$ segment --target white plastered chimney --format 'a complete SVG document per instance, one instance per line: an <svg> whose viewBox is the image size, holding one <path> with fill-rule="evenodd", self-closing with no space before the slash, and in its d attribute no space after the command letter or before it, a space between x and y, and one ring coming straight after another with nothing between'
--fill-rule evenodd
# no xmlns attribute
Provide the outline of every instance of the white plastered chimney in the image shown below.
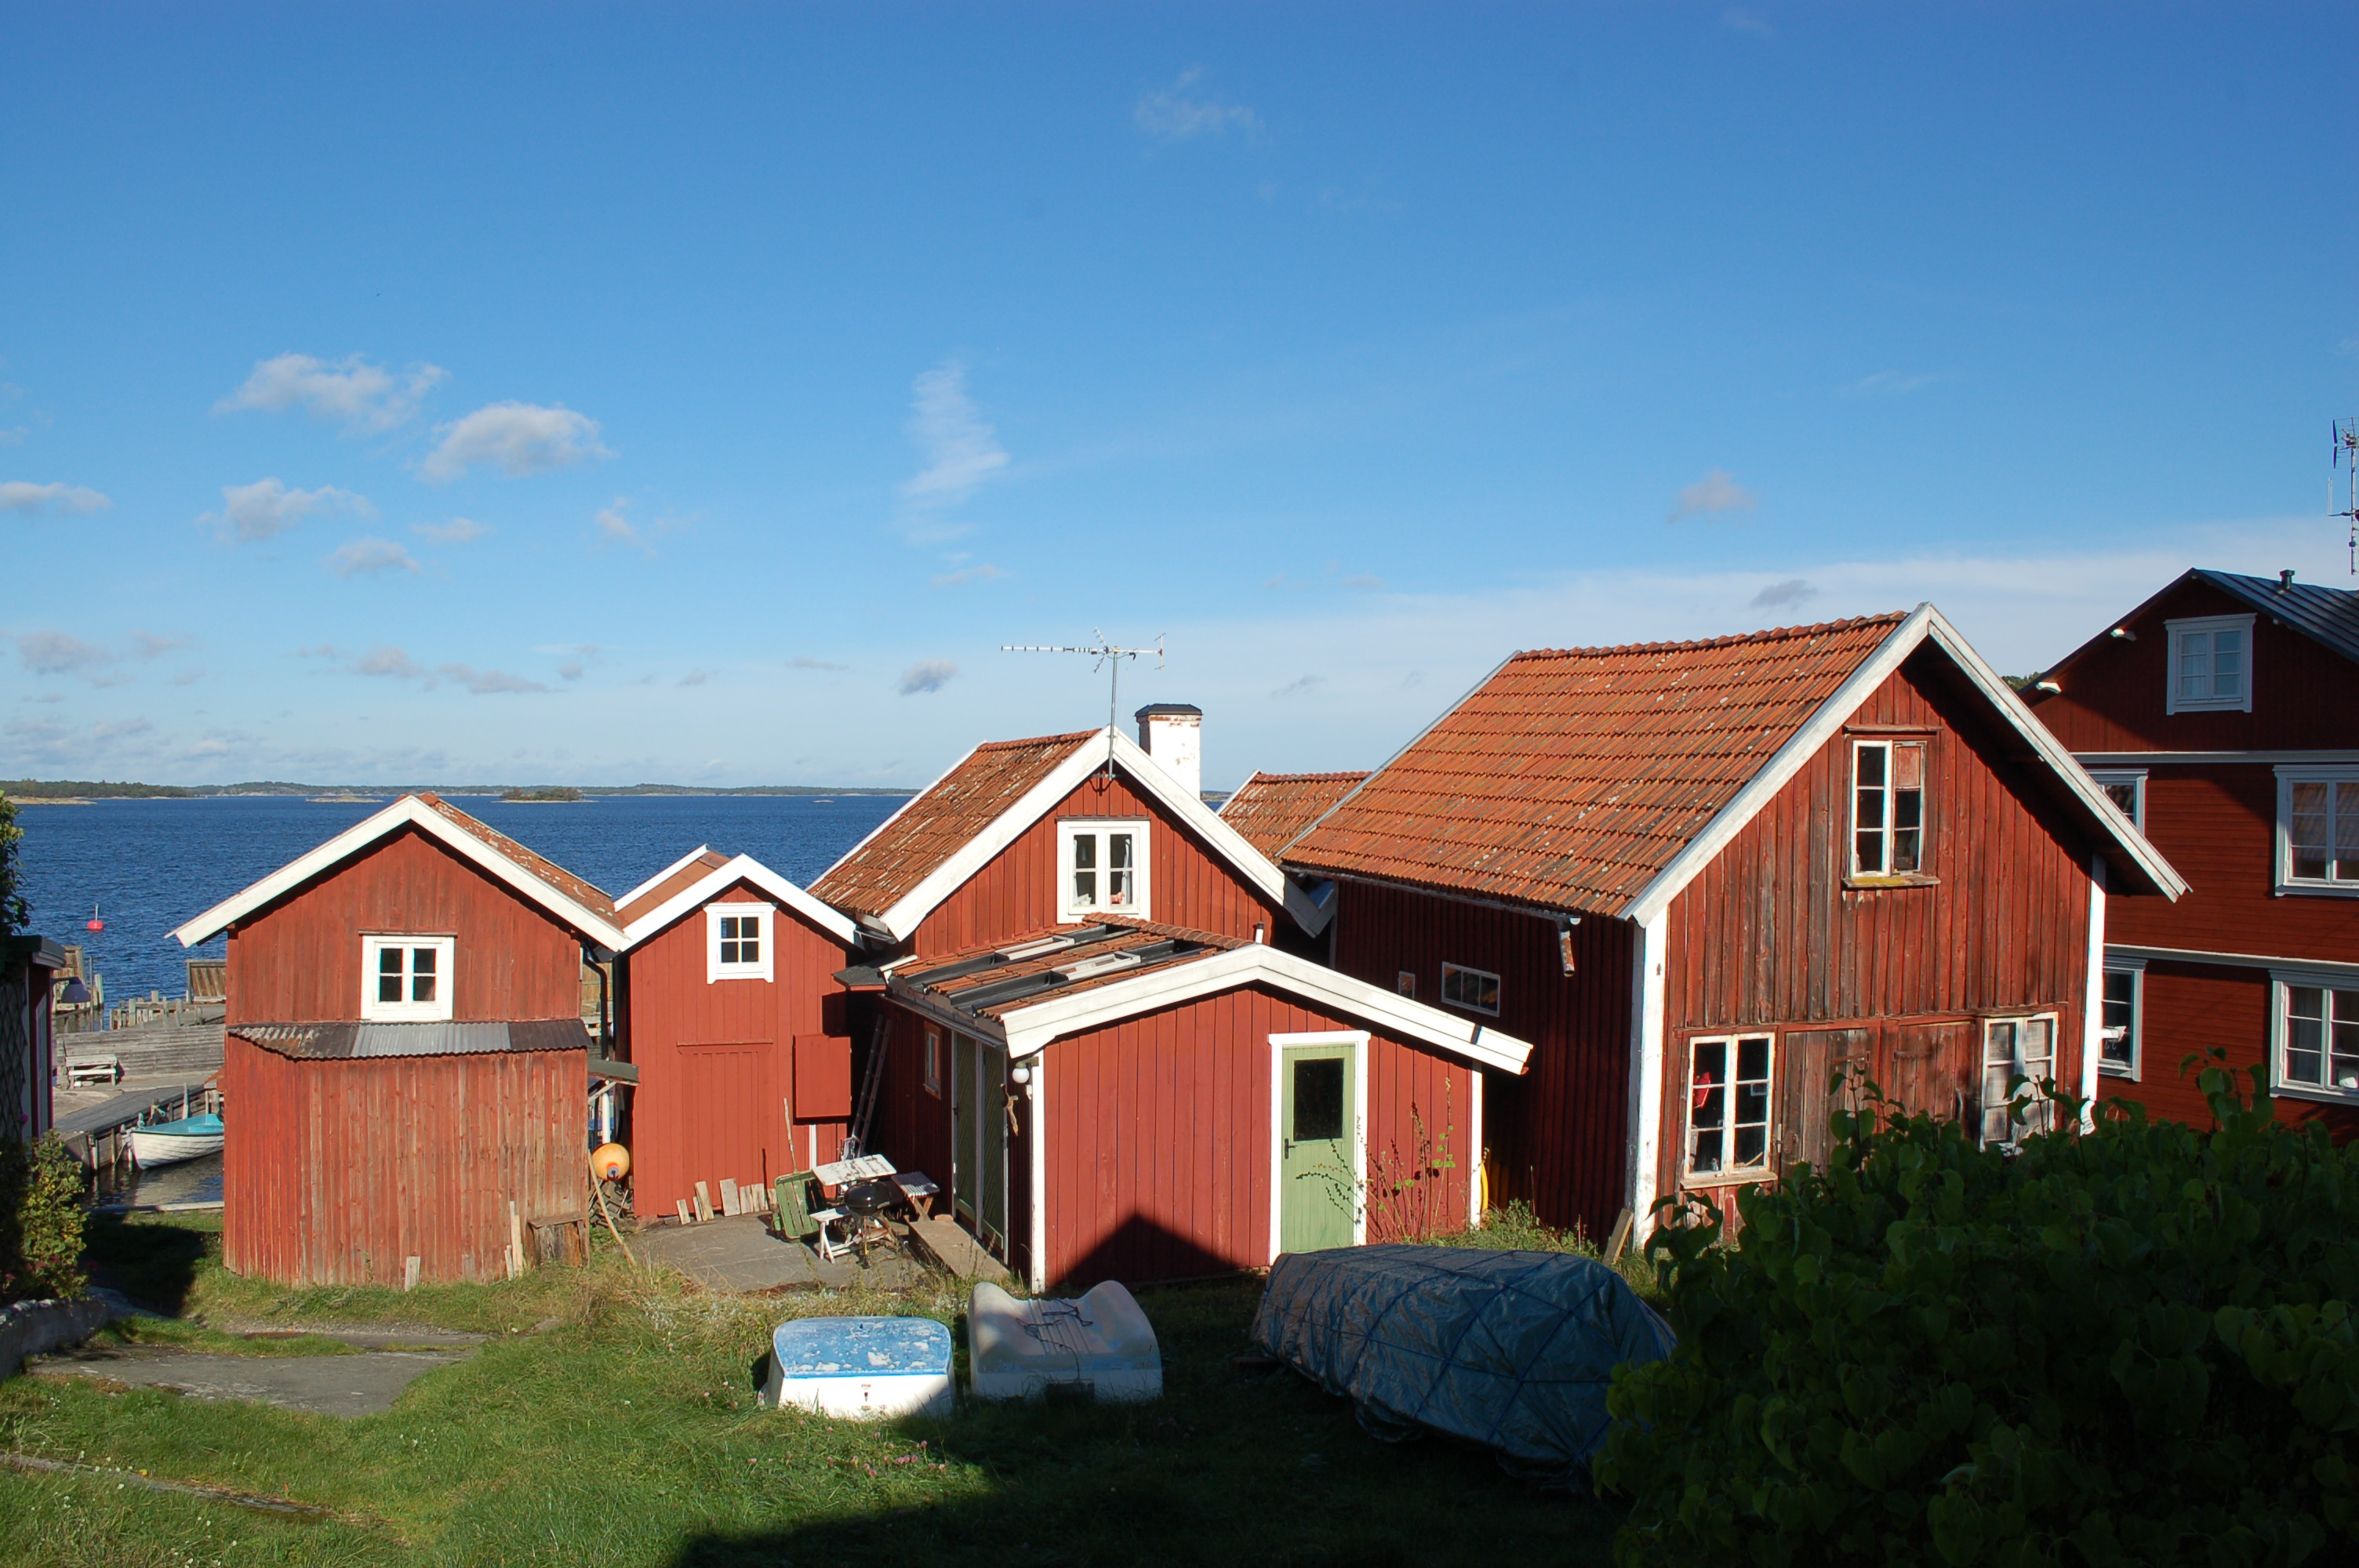
<svg viewBox="0 0 2359 1568"><path fill-rule="evenodd" d="M1138 709L1135 715L1138 727L1138 742L1142 750L1173 776L1191 797L1201 798L1201 747L1202 717L1201 708L1183 704L1150 704Z"/></svg>

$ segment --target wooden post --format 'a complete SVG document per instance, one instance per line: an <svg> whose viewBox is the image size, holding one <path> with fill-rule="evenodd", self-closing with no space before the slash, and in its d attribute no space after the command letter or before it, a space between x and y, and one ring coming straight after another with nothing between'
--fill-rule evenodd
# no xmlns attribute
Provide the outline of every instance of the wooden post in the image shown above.
<svg viewBox="0 0 2359 1568"><path fill-rule="evenodd" d="M683 1226L693 1222L687 1199L678 1199L676 1205L678 1218Z"/></svg>
<svg viewBox="0 0 2359 1568"><path fill-rule="evenodd" d="M699 1223L710 1222L714 1217L707 1184L699 1180L695 1184L695 1207Z"/></svg>
<svg viewBox="0 0 2359 1568"><path fill-rule="evenodd" d="M414 1291L419 1283L421 1271L421 1258L413 1254L406 1260L403 1289L405 1292Z"/></svg>
<svg viewBox="0 0 2359 1568"><path fill-rule="evenodd" d="M741 1212L741 1203L737 1184L732 1178L723 1178L720 1183L720 1193L723 1215L734 1217Z"/></svg>
<svg viewBox="0 0 2359 1568"><path fill-rule="evenodd" d="M1632 1209L1625 1206L1621 1210L1609 1236L1603 1254L1603 1260L1609 1267L1618 1263L1629 1239L1634 1219Z"/></svg>
<svg viewBox="0 0 2359 1568"><path fill-rule="evenodd" d="M522 1237L522 1226L516 1200L510 1200L508 1205L510 1224L509 1276L512 1280L519 1277L526 1268Z"/></svg>

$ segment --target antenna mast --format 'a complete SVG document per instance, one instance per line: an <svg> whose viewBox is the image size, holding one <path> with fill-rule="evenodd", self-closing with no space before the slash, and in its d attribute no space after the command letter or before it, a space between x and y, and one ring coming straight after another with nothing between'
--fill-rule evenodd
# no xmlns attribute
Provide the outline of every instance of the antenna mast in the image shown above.
<svg viewBox="0 0 2359 1568"><path fill-rule="evenodd" d="M1153 646L1125 647L1112 643L1100 629L1093 628L1094 643L1088 645L1002 645L1001 651L1075 654L1090 656L1095 661L1092 670L1110 669L1108 741L1106 777L1112 780L1114 759L1114 737L1117 724L1119 672L1123 659L1135 660L1150 651L1157 657L1158 669L1164 668L1165 635L1159 633Z"/></svg>
<svg viewBox="0 0 2359 1568"><path fill-rule="evenodd" d="M2336 422L2333 428L2332 448L2332 465L2346 475L2346 505L2339 510L2333 506L2332 478L2329 484L2329 515L2348 519L2350 525L2349 546L2352 573L2359 576L2359 420L2346 419Z"/></svg>

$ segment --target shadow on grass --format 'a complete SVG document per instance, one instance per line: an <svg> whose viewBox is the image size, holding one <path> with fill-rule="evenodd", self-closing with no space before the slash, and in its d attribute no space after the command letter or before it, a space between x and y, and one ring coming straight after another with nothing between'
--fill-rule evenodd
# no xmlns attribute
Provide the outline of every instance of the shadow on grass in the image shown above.
<svg viewBox="0 0 2359 1568"><path fill-rule="evenodd" d="M185 1307L201 1266L218 1237L189 1227L168 1224L144 1223L125 1216L92 1214L85 1219L83 1260L94 1284L116 1290L136 1303L169 1315L179 1315Z"/></svg>

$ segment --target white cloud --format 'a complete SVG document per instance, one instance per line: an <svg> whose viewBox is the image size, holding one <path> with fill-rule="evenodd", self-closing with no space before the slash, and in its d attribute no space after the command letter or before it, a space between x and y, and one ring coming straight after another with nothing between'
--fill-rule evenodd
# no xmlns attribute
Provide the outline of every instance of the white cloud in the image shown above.
<svg viewBox="0 0 2359 1568"><path fill-rule="evenodd" d="M0 446L14 446L22 444L29 436L29 427L21 426L0 429Z"/></svg>
<svg viewBox="0 0 2359 1568"><path fill-rule="evenodd" d="M1712 469L1699 481L1680 491L1676 506L1668 520L1675 523L1691 516L1752 511L1757 503L1754 493L1736 482L1731 474L1723 470Z"/></svg>
<svg viewBox="0 0 2359 1568"><path fill-rule="evenodd" d="M848 671L851 666L809 656L797 656L788 661L788 668L840 673Z"/></svg>
<svg viewBox="0 0 2359 1568"><path fill-rule="evenodd" d="M1158 140L1172 143L1204 135L1220 135L1234 130L1245 135L1259 131L1262 124L1253 109L1193 92L1201 71L1191 69L1181 73L1170 87L1145 93L1134 106L1134 121L1138 130Z"/></svg>
<svg viewBox="0 0 2359 1568"><path fill-rule="evenodd" d="M1011 575L996 566L985 563L962 568L932 577L931 585L937 588L956 586L970 582L1002 579Z"/></svg>
<svg viewBox="0 0 2359 1568"><path fill-rule="evenodd" d="M402 545L379 538L363 537L349 541L330 555L323 564L339 577L349 579L356 575L375 575L391 571L419 572L419 565Z"/></svg>
<svg viewBox="0 0 2359 1568"><path fill-rule="evenodd" d="M655 553L652 546L627 518L625 513L631 503L627 497L618 496L606 507L597 513L593 521L603 543L623 545L651 556Z"/></svg>
<svg viewBox="0 0 2359 1568"><path fill-rule="evenodd" d="M429 672L414 663L404 650L395 645L379 643L357 658L352 665L353 672L364 676L401 678L425 678ZM333 649L322 650L332 656Z"/></svg>
<svg viewBox="0 0 2359 1568"><path fill-rule="evenodd" d="M101 669L116 662L121 655L103 646L53 630L22 633L16 638L19 657L26 668L41 675L76 674Z"/></svg>
<svg viewBox="0 0 2359 1568"><path fill-rule="evenodd" d="M471 542L487 535L493 531L490 526L462 516L454 516L442 524L420 523L412 524L412 531L426 538L446 544L459 544Z"/></svg>
<svg viewBox="0 0 2359 1568"><path fill-rule="evenodd" d="M601 426L594 419L559 406L538 406L511 401L490 405L436 429L440 441L420 464L422 477L440 483L458 479L475 467L497 467L510 479L542 473L613 454L600 443Z"/></svg>
<svg viewBox="0 0 2359 1568"><path fill-rule="evenodd" d="M548 692L550 688L544 684L495 669L478 671L463 664L451 663L439 667L435 673L436 678L451 680L479 695Z"/></svg>
<svg viewBox="0 0 2359 1568"><path fill-rule="evenodd" d="M1803 579L1789 579L1764 586L1748 602L1748 608L1773 609L1798 604L1816 595L1816 590Z"/></svg>
<svg viewBox="0 0 2359 1568"><path fill-rule="evenodd" d="M192 636L183 633L160 635L136 629L131 634L133 654L140 659L151 659L168 653L195 647L197 642Z"/></svg>
<svg viewBox="0 0 2359 1568"><path fill-rule="evenodd" d="M897 687L901 696L938 692L958 674L956 664L941 659L928 659L912 665L903 673Z"/></svg>
<svg viewBox="0 0 2359 1568"><path fill-rule="evenodd" d="M68 515L90 514L111 506L110 498L92 489L58 482L0 481L0 513L17 513L35 516L43 514Z"/></svg>
<svg viewBox="0 0 2359 1568"><path fill-rule="evenodd" d="M899 488L904 502L913 513L926 517L962 502L985 480L1008 467L1010 457L1001 447L991 426L983 419L966 393L963 366L952 361L919 374L913 384L912 411L907 428L920 453L924 467ZM915 533L941 538L961 530L934 525L921 525Z"/></svg>
<svg viewBox="0 0 2359 1568"><path fill-rule="evenodd" d="M451 662L429 669L413 660L404 650L397 645L379 643L350 663L351 672L364 676L421 681L429 689L444 682L459 685L478 695L548 692L550 688L542 683L496 669L479 670L463 663ZM332 657L339 656L332 647L304 651Z"/></svg>
<svg viewBox="0 0 2359 1568"><path fill-rule="evenodd" d="M247 485L223 486L223 510L201 515L197 522L215 524L223 539L248 542L266 539L294 527L304 516L345 510L363 516L375 516L375 509L361 495L332 486L308 491L289 488L273 476Z"/></svg>
<svg viewBox="0 0 2359 1568"><path fill-rule="evenodd" d="M570 662L560 665L558 672L561 679L571 682L580 680L585 673L584 666L579 663Z"/></svg>
<svg viewBox="0 0 2359 1568"><path fill-rule="evenodd" d="M213 406L216 414L251 408L277 412L300 405L318 418L341 421L352 431L379 432L398 427L415 416L425 395L448 373L430 364L417 365L401 377L354 354L331 363L305 354L288 353L257 362L245 384Z"/></svg>

